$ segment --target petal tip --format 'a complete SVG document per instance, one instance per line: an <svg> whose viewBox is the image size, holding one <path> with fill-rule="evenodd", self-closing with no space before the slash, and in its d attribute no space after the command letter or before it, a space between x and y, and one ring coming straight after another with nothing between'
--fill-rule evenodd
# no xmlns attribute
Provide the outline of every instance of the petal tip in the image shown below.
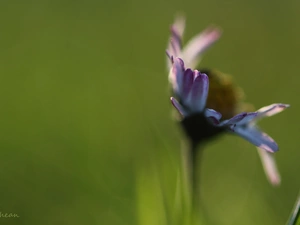
<svg viewBox="0 0 300 225"><path fill-rule="evenodd" d="M278 151L279 149L279 148L275 141L271 144L273 144L272 148L270 145L262 144L259 146L258 147L267 151L271 153L274 153Z"/></svg>
<svg viewBox="0 0 300 225"><path fill-rule="evenodd" d="M181 105L174 97L170 97L171 102L172 104L175 108L181 115L183 117L185 117L187 114L185 110Z"/></svg>
<svg viewBox="0 0 300 225"><path fill-rule="evenodd" d="M279 177L273 177L269 178L270 183L274 186L280 186L281 182L281 178Z"/></svg>
<svg viewBox="0 0 300 225"><path fill-rule="evenodd" d="M288 104L280 104L283 106L281 107L288 108L292 105Z"/></svg>
<svg viewBox="0 0 300 225"><path fill-rule="evenodd" d="M177 57L176 56L174 60L173 58L174 62L175 62L180 65L180 66L184 68L184 62L181 58Z"/></svg>

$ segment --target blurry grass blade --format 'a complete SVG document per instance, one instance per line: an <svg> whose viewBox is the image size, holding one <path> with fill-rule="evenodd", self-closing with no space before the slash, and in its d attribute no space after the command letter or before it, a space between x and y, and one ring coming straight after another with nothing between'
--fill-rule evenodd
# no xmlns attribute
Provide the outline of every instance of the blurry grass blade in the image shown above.
<svg viewBox="0 0 300 225"><path fill-rule="evenodd" d="M287 225L300 225L300 194L299 192L298 198L293 211L291 216L290 220L289 220Z"/></svg>
<svg viewBox="0 0 300 225"><path fill-rule="evenodd" d="M163 194L160 182L159 177L155 169L149 166L147 169L139 168L137 175L137 211L139 220L139 224L144 225L167 225L167 216L165 207L164 202Z"/></svg>
<svg viewBox="0 0 300 225"><path fill-rule="evenodd" d="M176 188L175 195L174 212L173 217L178 223L176 224L181 224L178 222L181 222L183 209L182 188L181 184L182 182L181 175L180 171L178 171L177 176Z"/></svg>

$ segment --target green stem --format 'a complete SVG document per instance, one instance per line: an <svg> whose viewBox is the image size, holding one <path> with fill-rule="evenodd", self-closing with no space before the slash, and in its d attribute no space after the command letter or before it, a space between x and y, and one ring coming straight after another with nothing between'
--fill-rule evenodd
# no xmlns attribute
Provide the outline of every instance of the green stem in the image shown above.
<svg viewBox="0 0 300 225"><path fill-rule="evenodd" d="M300 194L299 192L298 198L296 203L292 214L289 221L288 220L288 225L296 225L298 221L298 224L300 224Z"/></svg>
<svg viewBox="0 0 300 225"><path fill-rule="evenodd" d="M193 175L192 179L193 185L193 192L192 197L193 195L192 204L192 212L196 223L194 224L198 224L199 222L200 216L199 218L200 212L200 172L201 160L202 148L197 145L194 145L190 148L194 150L192 151L193 167Z"/></svg>
<svg viewBox="0 0 300 225"><path fill-rule="evenodd" d="M197 222L197 215L199 214L198 209L199 211L199 175L198 171L199 161L198 157L199 149L197 152L197 145L188 140L186 141L182 147L183 161L183 175L184 182L186 186L185 187L186 192L185 195L187 199L188 210L189 212L188 214L192 220L192 221L196 220Z"/></svg>

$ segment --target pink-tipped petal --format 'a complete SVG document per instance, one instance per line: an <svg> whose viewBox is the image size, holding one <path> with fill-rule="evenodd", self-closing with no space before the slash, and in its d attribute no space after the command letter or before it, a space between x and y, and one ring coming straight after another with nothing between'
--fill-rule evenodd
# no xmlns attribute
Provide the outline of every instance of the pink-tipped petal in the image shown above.
<svg viewBox="0 0 300 225"><path fill-rule="evenodd" d="M181 57L182 39L185 27L185 21L184 17L177 17L175 20L174 24L171 27L171 35L170 40L167 47L168 55L175 57ZM169 70L172 66L172 61L171 63L168 59L167 63Z"/></svg>
<svg viewBox="0 0 300 225"><path fill-rule="evenodd" d="M271 137L259 130L254 126L236 126L234 129L234 133L235 133L243 138L256 146L265 150L272 153L278 151L278 146L277 144Z"/></svg>
<svg viewBox="0 0 300 225"><path fill-rule="evenodd" d="M172 104L176 109L183 117L187 116L187 113L177 100L173 97L170 98Z"/></svg>
<svg viewBox="0 0 300 225"><path fill-rule="evenodd" d="M274 104L267 106L263 107L257 111L258 113L258 118L269 117L281 112L282 111L291 106L287 104L277 103L275 104Z"/></svg>
<svg viewBox="0 0 300 225"><path fill-rule="evenodd" d="M182 58L184 59L187 66L193 68L199 63L199 60L204 51L219 39L221 35L221 33L220 29L212 27L210 27L205 30L191 39L183 50L182 54Z"/></svg>
<svg viewBox="0 0 300 225"><path fill-rule="evenodd" d="M176 95L181 96L183 83L183 77L185 69L184 70L184 65L183 61L179 58L174 58L174 62L169 75L169 80L172 85L173 89L176 94Z"/></svg>
<svg viewBox="0 0 300 225"><path fill-rule="evenodd" d="M170 52L172 52L173 56L176 57L181 57L181 43L177 40L173 38L171 38L169 48Z"/></svg>
<svg viewBox="0 0 300 225"><path fill-rule="evenodd" d="M208 96L209 82L208 76L205 74L201 74L199 71L195 70L194 73L195 80L194 81L190 95L190 101L191 107L195 112L199 112L203 111L206 104L207 96Z"/></svg>
<svg viewBox="0 0 300 225"><path fill-rule="evenodd" d="M277 168L276 162L274 157L273 153L268 152L263 149L259 148L257 148L262 164L266 175L270 183L275 186L279 185L281 181L281 178Z"/></svg>
<svg viewBox="0 0 300 225"><path fill-rule="evenodd" d="M171 28L171 40L170 38L171 46L169 47L173 48L174 52L178 57L181 52L182 44L182 34L177 30L176 26L173 25Z"/></svg>
<svg viewBox="0 0 300 225"><path fill-rule="evenodd" d="M182 16L177 16L175 19L175 21L172 26L171 29L172 33L175 32L178 37L181 38L182 38L183 34L184 34L185 26L185 18Z"/></svg>
<svg viewBox="0 0 300 225"><path fill-rule="evenodd" d="M212 109L206 108L204 112L205 116L208 117L212 117L216 120L218 121L220 120L222 116L221 113L218 112Z"/></svg>

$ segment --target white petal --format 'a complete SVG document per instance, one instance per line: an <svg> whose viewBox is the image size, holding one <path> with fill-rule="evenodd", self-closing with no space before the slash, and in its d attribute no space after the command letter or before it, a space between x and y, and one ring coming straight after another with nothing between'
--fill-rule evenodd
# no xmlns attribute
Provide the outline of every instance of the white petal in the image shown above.
<svg viewBox="0 0 300 225"><path fill-rule="evenodd" d="M258 148L257 148L262 164L266 175L268 179L272 185L279 185L281 181L281 178L277 168L276 162L274 156L274 154L266 151L264 149Z"/></svg>
<svg viewBox="0 0 300 225"><path fill-rule="evenodd" d="M172 26L172 30L175 30L180 37L181 39L184 33L185 27L185 18L182 16L177 16L173 25Z"/></svg>
<svg viewBox="0 0 300 225"><path fill-rule="evenodd" d="M260 108L257 112L258 114L256 118L255 119L256 122L257 120L265 117L269 117L281 112L282 111L289 107L291 105L286 104L276 103L275 104L271 104L271 105Z"/></svg>
<svg viewBox="0 0 300 225"><path fill-rule="evenodd" d="M211 27L209 28L197 35L189 41L185 48L183 49L182 53L182 57L186 64L188 68L194 68L199 62L201 56L204 51L220 38L221 34L221 31L217 28L213 28Z"/></svg>
<svg viewBox="0 0 300 225"><path fill-rule="evenodd" d="M169 58L172 57L181 57L182 39L185 27L185 21L184 17L177 17L175 20L174 24L171 27L171 35L170 40L168 44L167 50ZM168 58L167 60L167 64L169 69L172 67L172 63Z"/></svg>

